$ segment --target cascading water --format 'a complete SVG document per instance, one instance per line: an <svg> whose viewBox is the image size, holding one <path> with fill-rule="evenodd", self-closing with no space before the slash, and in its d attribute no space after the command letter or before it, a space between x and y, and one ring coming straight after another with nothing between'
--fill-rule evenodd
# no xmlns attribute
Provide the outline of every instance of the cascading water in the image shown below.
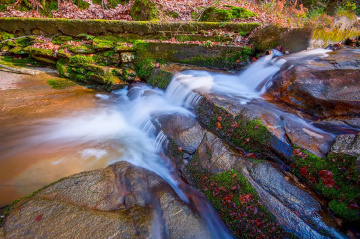
<svg viewBox="0 0 360 239"><path fill-rule="evenodd" d="M198 102L201 97L196 92L200 93L225 95L229 97L237 99L243 104L249 102L253 99L260 98L261 95L265 93L266 89L271 83L272 78L287 61L285 58L281 58L281 53L273 49L272 53L261 58L252 64L243 71L236 75L213 73L205 71L196 71L192 70L179 73L174 77L167 89L165 94L168 99L178 105L182 105L188 108L192 108ZM289 60L294 60L314 55L324 55L330 50L319 49L307 51L294 54L289 57Z"/></svg>
<svg viewBox="0 0 360 239"><path fill-rule="evenodd" d="M12 140L6 140L13 143L3 147L12 149L0 155L0 160L8 160L20 154L26 154L32 150L45 152L50 149L60 155L64 152L74 149L79 157L78 161L83 160L86 165L78 171L94 169L91 165L99 161L104 162L97 167L102 167L118 161L126 161L136 166L142 167L154 172L168 182L183 201L194 205L211 231L213 238L232 238L231 234L223 223L218 218L209 204L196 192L181 182L166 161L165 155L162 151L167 141L166 135L161 131L157 131L152 122L156 116L171 114L181 114L191 117L195 117L193 113L181 106L168 101L164 91L152 88L144 84L135 84L131 88L117 91L112 94L96 94L101 107L97 109L80 112L67 117L42 121L31 127L27 127L30 131L28 136ZM22 182L27 177L36 182L36 176L47 172L37 172L38 166L30 171L25 171L19 180L16 179L12 182ZM51 162L54 168L59 167L68 163L65 155ZM23 185L11 185L20 189ZM40 186L36 184L33 191ZM51 182L40 183L46 184Z"/></svg>

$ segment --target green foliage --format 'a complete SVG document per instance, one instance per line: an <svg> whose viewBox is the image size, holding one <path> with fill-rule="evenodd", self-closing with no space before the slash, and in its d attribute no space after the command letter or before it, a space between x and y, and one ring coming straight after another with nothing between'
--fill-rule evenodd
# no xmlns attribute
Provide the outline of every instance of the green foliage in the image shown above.
<svg viewBox="0 0 360 239"><path fill-rule="evenodd" d="M49 79L47 82L52 88L57 89L64 89L69 87L77 85L75 83L69 80L65 79Z"/></svg>
<svg viewBox="0 0 360 239"><path fill-rule="evenodd" d="M89 3L85 2L87 1L79 0L73 0L73 3L79 7L79 8L83 10L88 8L89 7Z"/></svg>
<svg viewBox="0 0 360 239"><path fill-rule="evenodd" d="M331 153L325 158L321 158L314 155L305 150L295 147L297 152L300 152L293 155L293 171L296 175L305 179L311 187L315 189L323 195L323 196L331 201L329 205L333 212L347 220L352 221L360 220L360 210L355 208L350 209L352 203L360 204L360 184L359 175L356 169L355 164L357 157ZM334 186L326 184L320 173L323 170L330 172L334 181Z"/></svg>
<svg viewBox="0 0 360 239"><path fill-rule="evenodd" d="M138 21L152 21L159 20L159 11L155 3L150 0L135 0L135 1L130 10L130 14L133 20Z"/></svg>

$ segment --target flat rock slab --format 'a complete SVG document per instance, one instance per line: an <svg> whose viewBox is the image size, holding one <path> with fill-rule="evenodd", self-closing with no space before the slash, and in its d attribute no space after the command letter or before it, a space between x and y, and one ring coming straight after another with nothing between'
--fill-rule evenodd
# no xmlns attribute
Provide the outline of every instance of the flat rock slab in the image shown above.
<svg viewBox="0 0 360 239"><path fill-rule="evenodd" d="M162 178L147 170L133 166L126 162L118 162L106 168L82 173L63 179L43 189L32 197L23 199L13 205L3 224L4 238L132 238L210 238L209 230L201 219L190 206L181 200L175 192Z"/></svg>

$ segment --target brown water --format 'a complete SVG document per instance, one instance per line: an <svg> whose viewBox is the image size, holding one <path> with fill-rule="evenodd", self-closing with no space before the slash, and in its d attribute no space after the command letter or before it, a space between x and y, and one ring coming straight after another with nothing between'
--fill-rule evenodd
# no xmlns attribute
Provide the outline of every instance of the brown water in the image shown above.
<svg viewBox="0 0 360 239"><path fill-rule="evenodd" d="M70 121L73 113L99 108L99 102L95 96L96 92L80 86L73 87L62 90L53 89L45 82L51 78L57 78L50 74L41 74L34 77L30 76L17 75L6 72L0 72L0 83L2 87L0 93L0 207L7 205L14 200L25 196L42 187L63 177L87 170L101 168L107 165L110 158L116 158L120 156L118 148L122 146L117 142L111 139L107 141L94 143L95 140L75 142L52 136L54 132L64 132L67 128L65 124Z"/></svg>

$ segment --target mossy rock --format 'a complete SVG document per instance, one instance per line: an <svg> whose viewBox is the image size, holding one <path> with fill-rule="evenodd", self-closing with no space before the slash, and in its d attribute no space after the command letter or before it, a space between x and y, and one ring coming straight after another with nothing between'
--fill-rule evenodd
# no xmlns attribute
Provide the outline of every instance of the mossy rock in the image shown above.
<svg viewBox="0 0 360 239"><path fill-rule="evenodd" d="M228 5L224 6L229 9L218 9L214 7L210 7L205 10L202 14L200 18L200 21L214 22L229 21L233 19L246 19L250 17L254 17L258 15L244 8L236 7Z"/></svg>
<svg viewBox="0 0 360 239"><path fill-rule="evenodd" d="M23 48L19 47L15 47L11 49L10 48L9 52L16 55L27 54L24 50Z"/></svg>
<svg viewBox="0 0 360 239"><path fill-rule="evenodd" d="M58 70L60 76L67 77L69 76L68 69L66 65L64 60L59 60L56 65L56 69Z"/></svg>
<svg viewBox="0 0 360 239"><path fill-rule="evenodd" d="M138 21L154 21L159 20L159 10L156 4L150 0L135 0L134 4L133 5L130 10L130 14L133 20Z"/></svg>
<svg viewBox="0 0 360 239"><path fill-rule="evenodd" d="M165 70L157 69L157 68L153 70L148 80L147 81L148 84L154 87L157 87L162 89L166 89L166 88L169 84L173 76L173 73Z"/></svg>
<svg viewBox="0 0 360 239"><path fill-rule="evenodd" d="M69 50L74 53L79 54L91 54L95 53L95 51L92 46L88 45L80 45L82 46L70 47L69 46Z"/></svg>
<svg viewBox="0 0 360 239"><path fill-rule="evenodd" d="M98 50L96 51L101 51L113 49L114 47L114 42L106 40L105 40L94 38L93 41L92 45L94 49Z"/></svg>
<svg viewBox="0 0 360 239"><path fill-rule="evenodd" d="M121 58L120 53L116 53L115 51L111 50L109 51L99 52L93 56L94 61L98 64L108 66L112 65L115 66L120 64L121 62Z"/></svg>
<svg viewBox="0 0 360 239"><path fill-rule="evenodd" d="M60 49L57 54L58 57L66 58L70 58L71 57L71 53L65 52L65 50L64 49Z"/></svg>
<svg viewBox="0 0 360 239"><path fill-rule="evenodd" d="M74 56L70 57L69 62L70 65L75 66L81 65L80 66L86 65L94 62L93 58L91 56L77 55Z"/></svg>
<svg viewBox="0 0 360 239"><path fill-rule="evenodd" d="M58 37L54 37L52 40L52 44L53 43L57 45L61 45L69 41L73 40L74 39L70 36L57 36Z"/></svg>
<svg viewBox="0 0 360 239"><path fill-rule="evenodd" d="M119 42L115 45L115 52L126 52L131 50L131 48L127 43Z"/></svg>
<svg viewBox="0 0 360 239"><path fill-rule="evenodd" d="M32 47L26 47L24 50L27 52L32 54L33 55L49 57L53 57L54 55L54 51L50 49L44 49Z"/></svg>

